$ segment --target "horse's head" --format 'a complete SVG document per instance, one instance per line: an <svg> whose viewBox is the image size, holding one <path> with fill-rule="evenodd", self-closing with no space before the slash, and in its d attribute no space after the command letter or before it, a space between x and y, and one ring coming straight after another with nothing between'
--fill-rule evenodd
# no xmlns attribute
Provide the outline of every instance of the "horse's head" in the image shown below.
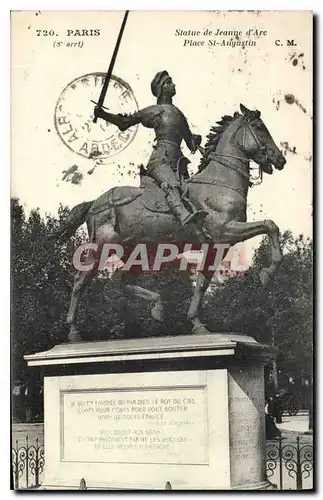
<svg viewBox="0 0 323 500"><path fill-rule="evenodd" d="M237 132L237 140L239 148L244 152L247 157L257 163L264 172L270 174L273 172L272 165L278 170L282 170L286 162L285 158L277 147L268 130L261 119L261 114L259 110L254 111L250 110L242 104L239 105L243 116L241 126Z"/></svg>

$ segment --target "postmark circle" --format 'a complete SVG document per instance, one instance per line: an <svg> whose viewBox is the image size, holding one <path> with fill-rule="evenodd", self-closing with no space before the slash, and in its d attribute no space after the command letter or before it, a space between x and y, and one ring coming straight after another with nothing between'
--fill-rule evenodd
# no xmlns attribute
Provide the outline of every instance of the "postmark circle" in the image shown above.
<svg viewBox="0 0 323 500"><path fill-rule="evenodd" d="M127 148L134 138L138 129L138 124L122 132L114 125L98 118L97 123L93 123L95 105L90 100L97 102L105 79L105 73L97 72L80 76L68 84L62 92L56 105L54 118L56 131L63 143L72 151L85 158L110 158ZM112 114L129 114L138 110L138 105L131 87L119 77L112 75L103 105L111 110Z"/></svg>

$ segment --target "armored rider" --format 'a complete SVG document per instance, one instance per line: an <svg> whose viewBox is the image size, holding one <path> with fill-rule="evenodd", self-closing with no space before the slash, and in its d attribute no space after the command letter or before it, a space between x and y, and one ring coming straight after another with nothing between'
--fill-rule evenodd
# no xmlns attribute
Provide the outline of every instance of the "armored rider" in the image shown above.
<svg viewBox="0 0 323 500"><path fill-rule="evenodd" d="M153 151L147 165L147 174L155 180L162 190L170 210L182 226L190 223L201 224L208 213L202 210L197 210L192 213L188 211L181 200L180 185L177 173L179 162L184 158L180 146L183 139L191 152L195 153L201 141L201 136L192 134L186 119L182 112L172 103L172 98L176 94L175 85L166 70L157 73L151 83L151 91L157 99L157 104L149 106L130 115L114 114L109 113L97 106L94 112L95 116L115 125L122 131L134 125L139 123L148 128L153 128L156 136Z"/></svg>

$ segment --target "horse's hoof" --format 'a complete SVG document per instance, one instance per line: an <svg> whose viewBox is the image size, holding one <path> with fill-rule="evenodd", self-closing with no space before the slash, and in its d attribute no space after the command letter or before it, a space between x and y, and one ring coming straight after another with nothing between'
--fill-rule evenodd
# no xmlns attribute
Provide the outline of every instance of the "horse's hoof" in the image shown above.
<svg viewBox="0 0 323 500"><path fill-rule="evenodd" d="M269 283L271 279L271 278L270 274L266 268L262 268L259 274L259 275L261 282L264 288L266 288Z"/></svg>
<svg viewBox="0 0 323 500"><path fill-rule="evenodd" d="M69 332L68 338L69 342L73 343L82 342L82 338L80 332L78 330L74 330Z"/></svg>
<svg viewBox="0 0 323 500"><path fill-rule="evenodd" d="M152 318L160 322L164 322L165 318L164 309L163 307L157 304L151 309L151 314Z"/></svg>
<svg viewBox="0 0 323 500"><path fill-rule="evenodd" d="M198 326L194 326L192 330L192 334L200 335L204 335L212 333L206 328L206 326L202 324Z"/></svg>

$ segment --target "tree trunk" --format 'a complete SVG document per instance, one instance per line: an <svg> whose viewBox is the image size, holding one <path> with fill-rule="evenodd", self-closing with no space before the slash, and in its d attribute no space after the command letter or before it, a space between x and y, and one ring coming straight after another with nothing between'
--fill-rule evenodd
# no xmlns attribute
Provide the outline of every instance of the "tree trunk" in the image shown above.
<svg viewBox="0 0 323 500"><path fill-rule="evenodd" d="M312 386L310 386L309 391L309 430L313 430L313 390Z"/></svg>
<svg viewBox="0 0 323 500"><path fill-rule="evenodd" d="M278 389L278 378L277 361L275 358L272 362L272 374L273 384L276 392ZM275 331L273 327L271 327L271 343L274 348L275 346Z"/></svg>
<svg viewBox="0 0 323 500"><path fill-rule="evenodd" d="M278 375L277 366L277 362L278 361L274 360L272 362L272 376L273 384L276 392L278 389Z"/></svg>

